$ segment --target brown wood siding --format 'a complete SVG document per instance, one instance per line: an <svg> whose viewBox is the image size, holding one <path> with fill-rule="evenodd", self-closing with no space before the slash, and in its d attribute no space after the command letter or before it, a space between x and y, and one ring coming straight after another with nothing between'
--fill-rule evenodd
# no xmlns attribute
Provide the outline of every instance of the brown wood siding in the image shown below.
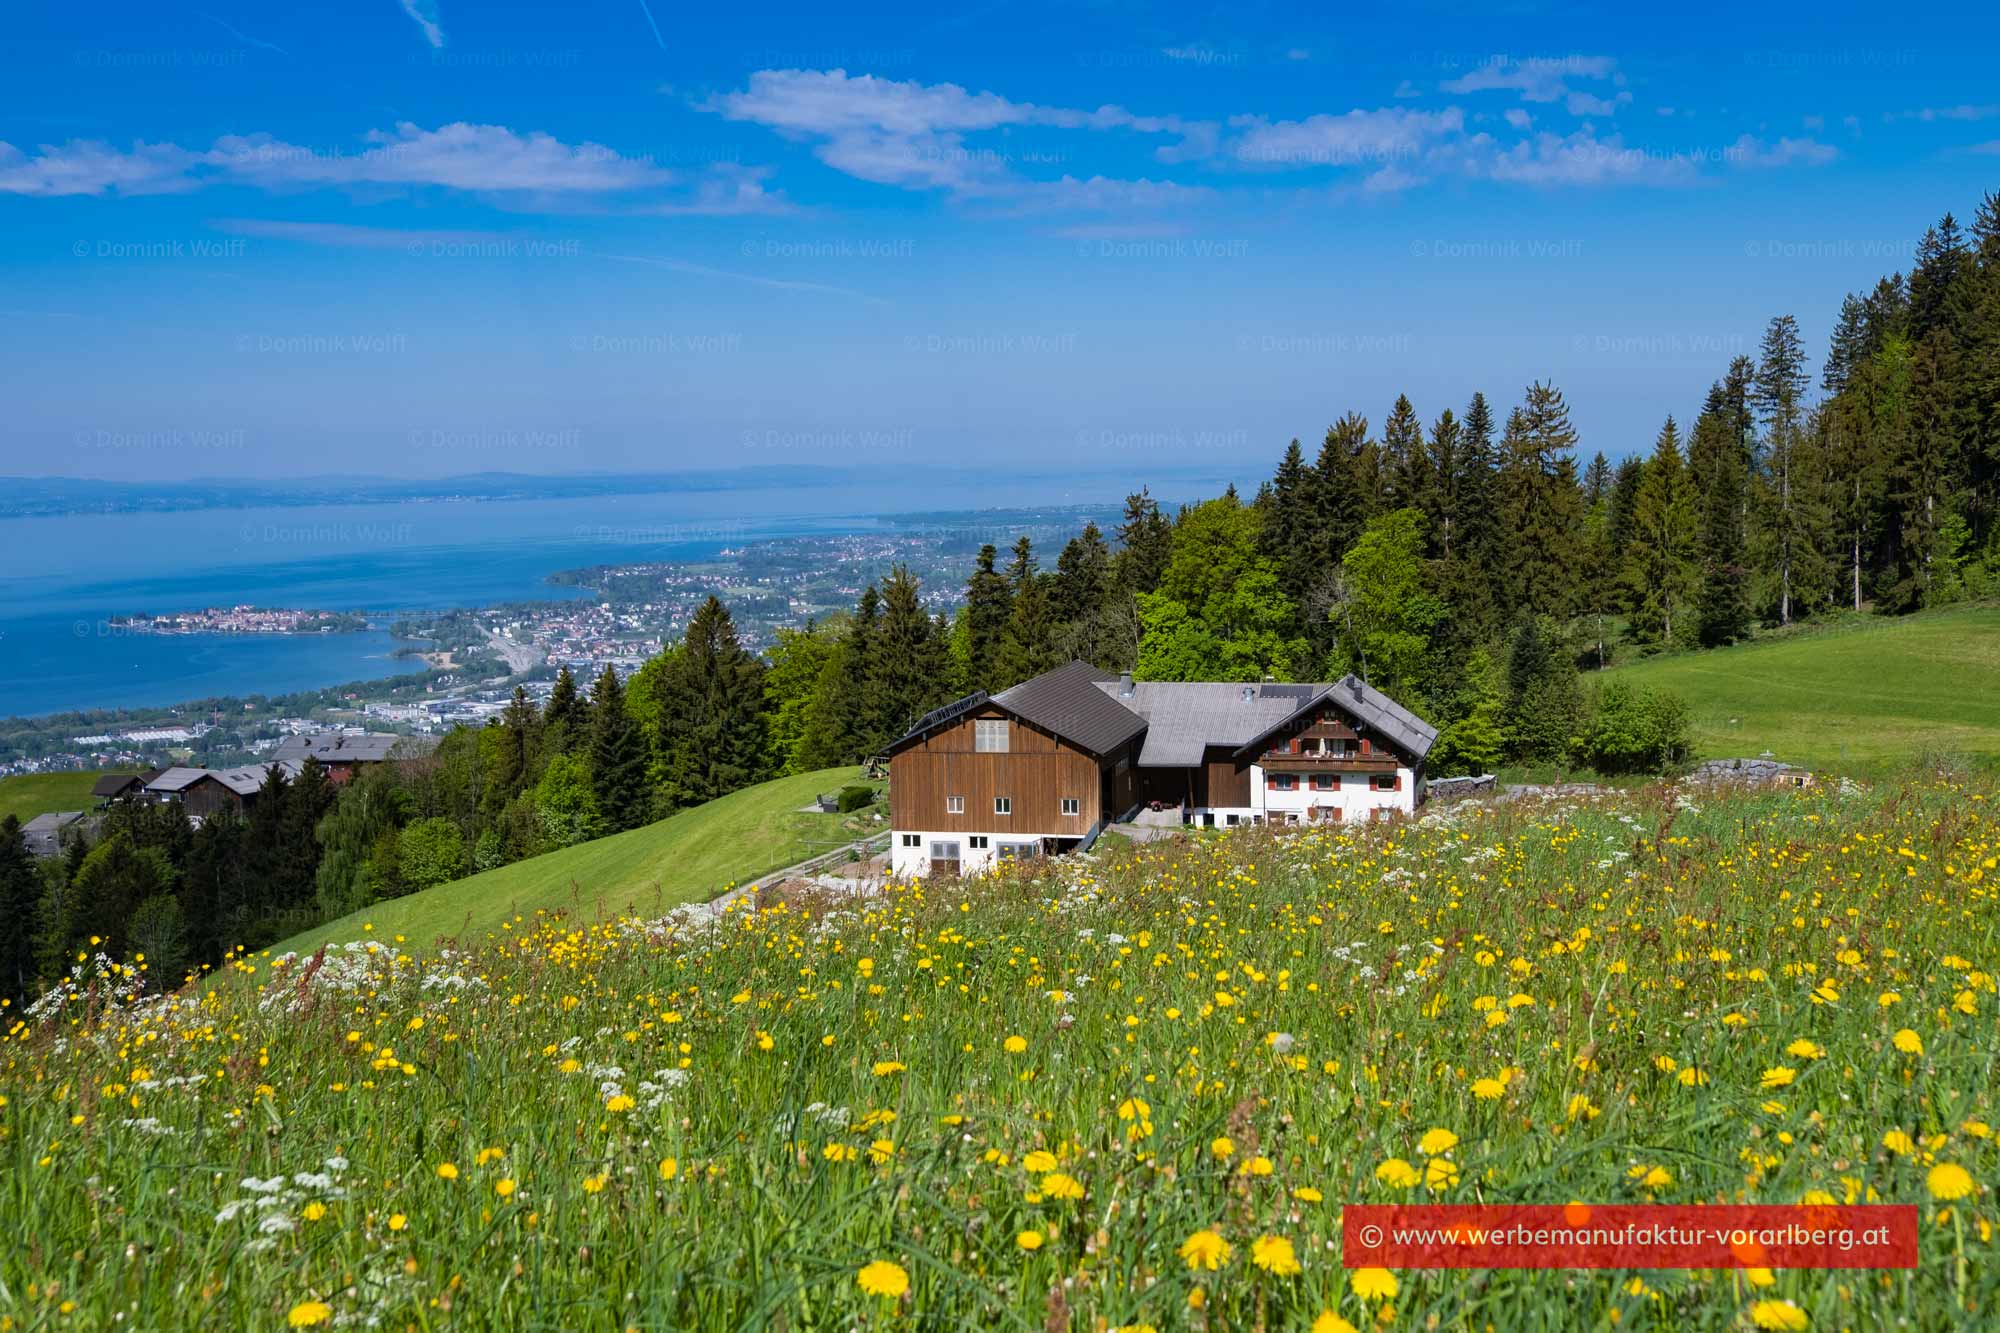
<svg viewBox="0 0 2000 1333"><path fill-rule="evenodd" d="M1249 765L1234 763L1227 747L1211 747L1206 754L1204 764L1206 799L1197 803L1220 808L1247 807L1252 804Z"/></svg>
<svg viewBox="0 0 2000 1333"><path fill-rule="evenodd" d="M974 745L976 714L919 741L891 757L891 825L903 830L1080 837L1102 817L1103 780L1097 759L1019 721L1009 719L1009 750L1005 753L977 752ZM1013 811L1005 817L994 813L995 797L1008 797ZM1080 813L1068 817L1060 813L1064 797L1078 800ZM947 797L963 797L964 813L947 812Z"/></svg>

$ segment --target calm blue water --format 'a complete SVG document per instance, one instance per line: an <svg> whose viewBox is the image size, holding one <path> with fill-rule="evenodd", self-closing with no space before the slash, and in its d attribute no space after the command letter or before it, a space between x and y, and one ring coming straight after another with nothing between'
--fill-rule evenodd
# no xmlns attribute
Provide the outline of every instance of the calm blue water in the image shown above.
<svg viewBox="0 0 2000 1333"><path fill-rule="evenodd" d="M408 667L388 657L396 643L384 632L318 636L116 635L103 623L118 615L241 604L387 613L583 594L543 582L557 569L622 561L701 558L748 540L805 533L864 531L884 513L1106 501L1123 494L1117 478L1064 495L1042 482L1018 492L983 484L960 495L933 485L903 493L872 488L768 488L720 494L631 496L543 501L428 503L0 519L0 716L174 703L219 694L274 694L393 674Z"/></svg>

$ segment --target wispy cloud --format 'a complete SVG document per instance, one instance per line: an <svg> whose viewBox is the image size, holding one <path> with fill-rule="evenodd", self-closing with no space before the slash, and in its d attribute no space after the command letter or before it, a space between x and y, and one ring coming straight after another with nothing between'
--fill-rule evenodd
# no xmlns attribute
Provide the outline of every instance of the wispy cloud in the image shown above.
<svg viewBox="0 0 2000 1333"><path fill-rule="evenodd" d="M286 142L267 135L223 136L204 149L138 142L126 151L92 140L40 146L32 156L0 141L0 192L40 196L179 193L214 184L240 184L269 189L339 186L430 186L485 193L598 194L666 187L676 176L644 159L626 157L596 143L566 144L540 131L522 134L502 126L455 123L428 130L405 121L389 131L369 131L357 150L315 148Z"/></svg>
<svg viewBox="0 0 2000 1333"><path fill-rule="evenodd" d="M230 24L216 16L204 14L203 17L220 27L242 43L281 54L289 54L284 48L274 43L250 36L240 31Z"/></svg>
<svg viewBox="0 0 2000 1333"><path fill-rule="evenodd" d="M1442 91L1461 95L1493 91L1514 91L1525 102L1550 103L1570 100L1577 93L1570 85L1572 80L1598 81L1618 79L1615 60L1610 56L1586 55L1517 58L1503 55L1495 56L1471 72L1441 84ZM1603 104L1601 99L1584 93L1583 107ZM1577 110L1574 102L1567 108L1574 114L1609 114L1605 111Z"/></svg>
<svg viewBox="0 0 2000 1333"><path fill-rule="evenodd" d="M436 0L399 0L403 11L418 27L428 44L434 49L442 49L446 43L441 24L441 17Z"/></svg>
<svg viewBox="0 0 2000 1333"><path fill-rule="evenodd" d="M411 247L437 243L468 244L502 239L502 233L468 230L401 229L336 223L234 218L211 219L208 226L227 234L251 238L295 242L335 248L370 249L406 251Z"/></svg>
<svg viewBox="0 0 2000 1333"><path fill-rule="evenodd" d="M1783 137L1774 142L1766 142L1745 133L1723 151L1723 160L1733 167L1749 169L1773 168L1794 165L1820 166L1833 162L1839 156L1837 148L1812 139L1798 139Z"/></svg>
<svg viewBox="0 0 2000 1333"><path fill-rule="evenodd" d="M1430 112L1398 107L1373 110L1354 110L1338 115L1317 115L1301 120L1270 122L1257 117L1235 117L1228 124L1239 133L1226 148L1227 155L1242 165L1291 167L1362 164L1415 158L1432 144L1464 129L1464 115L1457 107Z"/></svg>
<svg viewBox="0 0 2000 1333"><path fill-rule="evenodd" d="M662 51L666 51L667 47L650 8L646 0L638 0L639 5L655 40Z"/></svg>
<svg viewBox="0 0 2000 1333"><path fill-rule="evenodd" d="M1934 122L1939 121L1979 121L2000 116L2000 104L1959 104L1945 107L1930 107L1885 113L1884 120L1891 123L1902 121Z"/></svg>
<svg viewBox="0 0 2000 1333"><path fill-rule="evenodd" d="M745 89L709 99L700 107L733 120L760 124L790 138L812 143L815 155L828 166L859 179L911 189L939 190L964 200L993 200L1007 205L1085 208L1104 206L1103 201L1169 201L1184 192L1181 188L1145 180L1119 182L1103 177L1037 181L1015 172L1009 155L983 150L967 142L969 134L1011 127L1036 127L1173 136L1155 155L1163 162L1180 161L1209 152L1216 132L1213 124L1170 116L1139 115L1109 104L1090 111L1017 102L989 92L971 92L957 85L888 80L836 70L764 70L753 73Z"/></svg>
<svg viewBox="0 0 2000 1333"><path fill-rule="evenodd" d="M1619 135L1599 137L1587 128L1562 136L1546 132L1504 148L1481 135L1467 145L1457 165L1467 174L1526 185L1571 187L1612 185L1667 186L1690 184L1699 178L1699 162L1690 154L1664 153L1626 144Z"/></svg>
<svg viewBox="0 0 2000 1333"><path fill-rule="evenodd" d="M854 289L828 284L777 278L728 270L671 258L622 254L604 254L602 258L699 276L744 283L779 290L835 295L874 302L880 299Z"/></svg>

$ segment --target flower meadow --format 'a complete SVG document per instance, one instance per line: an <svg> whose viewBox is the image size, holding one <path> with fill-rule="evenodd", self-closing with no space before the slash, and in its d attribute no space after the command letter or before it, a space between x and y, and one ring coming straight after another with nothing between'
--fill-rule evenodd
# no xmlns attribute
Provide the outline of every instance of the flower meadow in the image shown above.
<svg viewBox="0 0 2000 1333"><path fill-rule="evenodd" d="M370 937L313 957L238 956L221 975L154 996L140 964L81 959L73 982L7 1023L0 1055L0 1329L241 1327L1276 1329L1624 1327L1818 1329L1991 1327L2000 1316L1996 1255L1996 909L2000 831L1991 784L1927 779L1889 788L1746 792L1675 787L1558 801L1434 806L1416 820L1364 827L1199 834L964 884L897 884L880 897L741 902L720 913L585 925L538 915L461 947ZM1343 1269L1338 1238L1344 1202L1907 1202L1922 1205L1916 1270L1558 1272Z"/></svg>

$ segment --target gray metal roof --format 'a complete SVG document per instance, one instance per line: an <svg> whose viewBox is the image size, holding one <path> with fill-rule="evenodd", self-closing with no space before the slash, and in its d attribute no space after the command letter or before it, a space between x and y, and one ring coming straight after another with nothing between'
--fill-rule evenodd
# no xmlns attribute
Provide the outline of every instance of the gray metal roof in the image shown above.
<svg viewBox="0 0 2000 1333"><path fill-rule="evenodd" d="M1073 661L994 695L993 701L1019 717L1097 755L1108 754L1148 728L1147 720L1100 688L1105 681L1116 687L1116 678L1086 662Z"/></svg>
<svg viewBox="0 0 2000 1333"><path fill-rule="evenodd" d="M1140 767L1189 767L1201 764L1208 746L1239 746L1290 718L1298 709L1299 700L1286 694L1265 693L1268 688L1245 682L1133 682L1131 698L1119 701L1144 717L1147 729L1145 743L1138 761ZM1121 684L1116 679L1098 686L1110 696L1118 696Z"/></svg>
<svg viewBox="0 0 2000 1333"><path fill-rule="evenodd" d="M1131 697L1119 701L1145 717L1148 733L1138 762L1141 767L1188 767L1200 764L1209 746L1239 748L1262 738L1296 716L1329 702L1419 760L1429 752L1437 730L1379 691L1350 675L1336 685L1223 682L1134 682ZM1110 696L1119 697L1120 682L1108 681L1096 686Z"/></svg>
<svg viewBox="0 0 2000 1333"><path fill-rule="evenodd" d="M341 762L377 762L387 760L395 746L407 738L393 734L340 735L336 732L314 735L296 735L283 738L272 753L277 760L302 761L309 756L316 758L323 764Z"/></svg>
<svg viewBox="0 0 2000 1333"><path fill-rule="evenodd" d="M1329 690L1329 697L1343 710L1365 722L1419 760L1426 756L1437 737L1438 730L1382 692L1349 674Z"/></svg>
<svg viewBox="0 0 2000 1333"><path fill-rule="evenodd" d="M145 784L145 790L151 792L176 792L182 790L211 775L209 770L195 767L175 766L161 771Z"/></svg>

